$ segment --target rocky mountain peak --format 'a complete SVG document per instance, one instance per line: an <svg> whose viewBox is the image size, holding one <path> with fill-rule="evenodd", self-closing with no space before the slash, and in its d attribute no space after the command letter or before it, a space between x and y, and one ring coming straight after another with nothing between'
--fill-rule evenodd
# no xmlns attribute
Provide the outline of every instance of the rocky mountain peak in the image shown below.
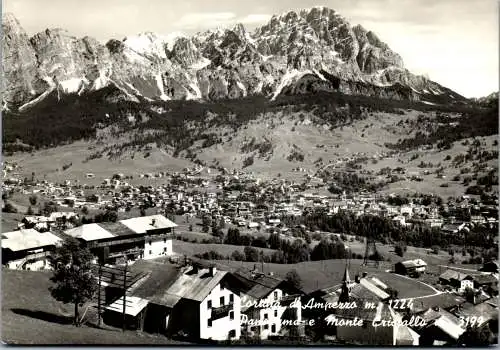
<svg viewBox="0 0 500 350"><path fill-rule="evenodd" d="M426 93L442 94L444 89L432 81L412 74L404 68L402 58L372 32L359 25L353 27L346 19L332 9L320 6L272 16L269 22L249 33L241 23L229 28L217 28L190 37L176 33L162 35L147 31L118 40L109 40L104 46L92 37L76 38L63 29L48 29L29 38L13 14L4 14L1 21L4 29L3 46L3 64L6 80L4 98L6 105L17 107L37 103L55 89L59 93L83 93L112 85L122 91L119 95L135 100L139 97L151 100L236 98L252 94L260 94L273 97L285 92L313 91L319 87L349 93L372 94L376 91L394 91L381 93L382 97L419 99ZM373 88L358 88L367 84ZM401 94L401 85L406 92Z"/></svg>

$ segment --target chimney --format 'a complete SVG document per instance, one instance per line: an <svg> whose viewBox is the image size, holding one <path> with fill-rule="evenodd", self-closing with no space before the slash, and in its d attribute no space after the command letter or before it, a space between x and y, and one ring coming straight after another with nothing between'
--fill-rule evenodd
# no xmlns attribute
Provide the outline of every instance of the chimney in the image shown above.
<svg viewBox="0 0 500 350"><path fill-rule="evenodd" d="M216 267L214 266L210 266L209 268L209 272L212 277L214 277L216 275L217 271Z"/></svg>
<svg viewBox="0 0 500 350"><path fill-rule="evenodd" d="M363 272L362 275L363 279L364 278L367 276L367 272Z"/></svg>
<svg viewBox="0 0 500 350"><path fill-rule="evenodd" d="M151 226L153 226L154 228L156 220L154 219L152 219Z"/></svg>
<svg viewBox="0 0 500 350"><path fill-rule="evenodd" d="M357 273L355 276L355 281L356 283L360 283L360 277Z"/></svg>
<svg viewBox="0 0 500 350"><path fill-rule="evenodd" d="M269 276L274 276L274 274L271 270L269 273Z"/></svg>
<svg viewBox="0 0 500 350"><path fill-rule="evenodd" d="M196 264L192 264L191 274L192 273L198 273L199 268L198 265L199 264L194 263Z"/></svg>

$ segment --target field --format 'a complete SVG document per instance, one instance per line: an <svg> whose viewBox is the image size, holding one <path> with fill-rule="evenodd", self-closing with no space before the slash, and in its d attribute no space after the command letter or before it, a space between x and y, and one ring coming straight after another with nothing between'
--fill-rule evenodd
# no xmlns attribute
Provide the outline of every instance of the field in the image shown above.
<svg viewBox="0 0 500 350"><path fill-rule="evenodd" d="M346 260L327 260L323 261L316 261L304 262L296 264L276 264L264 263L264 273L273 272L276 276L285 277L288 272L295 269L301 278L303 291L309 293L315 290L336 286L341 284L346 264ZM349 269L352 280L356 274L360 275L365 271L371 276L375 276L388 285L398 290L400 298L408 298L434 294L435 290L421 282L388 272L387 272L392 266L386 262L381 262L380 267L362 266L363 260L351 260ZM226 261L212 261L222 269L235 270L243 267L251 269L255 266L261 269L262 263Z"/></svg>
<svg viewBox="0 0 500 350"><path fill-rule="evenodd" d="M243 253L245 247L243 246L232 245L222 244L214 244L192 243L177 240L173 240L173 248L174 252L182 255L193 256L193 255L211 251L215 251L220 254L227 256L232 254L236 250L237 250ZM274 252L275 250L264 248L254 248L261 251L265 254L269 254Z"/></svg>
<svg viewBox="0 0 500 350"><path fill-rule="evenodd" d="M50 273L45 272L15 271L3 269L2 274L2 342L9 344L33 344L42 345L71 344L93 344L97 345L114 344L118 345L135 344L139 345L146 344L151 345L182 344L160 336L155 336L143 333L128 331L124 332L114 328L99 329L92 322L77 328L70 323L73 311L73 306L59 303L52 298L48 290Z"/></svg>

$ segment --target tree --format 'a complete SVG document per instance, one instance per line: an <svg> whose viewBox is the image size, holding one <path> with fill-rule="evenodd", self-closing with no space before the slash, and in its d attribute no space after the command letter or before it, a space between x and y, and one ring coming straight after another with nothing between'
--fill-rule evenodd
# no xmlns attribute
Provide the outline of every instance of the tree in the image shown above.
<svg viewBox="0 0 500 350"><path fill-rule="evenodd" d="M61 246L57 247L53 254L49 258L49 262L53 269L53 275L50 280L55 284L49 288L53 298L65 304L69 303L74 304L74 325L80 326L79 314L78 310L88 301L92 299L97 288L96 280L92 273L91 267L91 263L93 256L87 248L81 246L77 239L71 238L67 238Z"/></svg>
<svg viewBox="0 0 500 350"><path fill-rule="evenodd" d="M301 288L301 284L302 282L298 272L294 269L286 273L285 279L296 288L299 289Z"/></svg>
<svg viewBox="0 0 500 350"><path fill-rule="evenodd" d="M140 209L140 214L142 217L146 216L146 211L144 207L142 205Z"/></svg>
<svg viewBox="0 0 500 350"><path fill-rule="evenodd" d="M37 197L36 195L33 195L29 197L29 201L31 205L35 206L37 203L38 198Z"/></svg>
<svg viewBox="0 0 500 350"><path fill-rule="evenodd" d="M257 249L249 246L246 246L244 249L245 259L246 261L253 262L257 262L259 259L259 253Z"/></svg>
<svg viewBox="0 0 500 350"><path fill-rule="evenodd" d="M6 201L4 208L3 207L3 212L8 213L16 213L18 212L16 208L11 203L7 202Z"/></svg>
<svg viewBox="0 0 500 350"><path fill-rule="evenodd" d="M88 208L87 206L83 206L81 210L82 214L87 215L88 215Z"/></svg>
<svg viewBox="0 0 500 350"><path fill-rule="evenodd" d="M57 204L51 201L49 202L45 202L42 212L43 214L44 215L48 217L51 213L56 212L58 211L58 207Z"/></svg>

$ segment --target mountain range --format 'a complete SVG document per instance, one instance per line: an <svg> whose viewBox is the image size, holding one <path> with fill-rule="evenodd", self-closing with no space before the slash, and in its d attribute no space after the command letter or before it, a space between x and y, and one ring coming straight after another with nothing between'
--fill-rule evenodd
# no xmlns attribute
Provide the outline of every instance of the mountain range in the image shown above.
<svg viewBox="0 0 500 350"><path fill-rule="evenodd" d="M63 29L49 29L29 37L13 14L4 14L2 18L3 40L3 108L22 111L38 103L50 95L60 97L67 94L84 94L110 86L119 91L113 98L135 101L199 100L210 101L260 95L274 100L278 95L297 94L321 91L337 91L345 94L366 95L383 98L416 101L432 104L469 103L467 99L453 91L425 77L414 74L404 67L403 59L372 32L359 25L353 26L334 10L324 7L315 7L273 16L268 23L249 33L241 23L232 28L211 30L191 36L163 35L147 32L117 40L113 39L104 44L91 37L76 38Z"/></svg>

